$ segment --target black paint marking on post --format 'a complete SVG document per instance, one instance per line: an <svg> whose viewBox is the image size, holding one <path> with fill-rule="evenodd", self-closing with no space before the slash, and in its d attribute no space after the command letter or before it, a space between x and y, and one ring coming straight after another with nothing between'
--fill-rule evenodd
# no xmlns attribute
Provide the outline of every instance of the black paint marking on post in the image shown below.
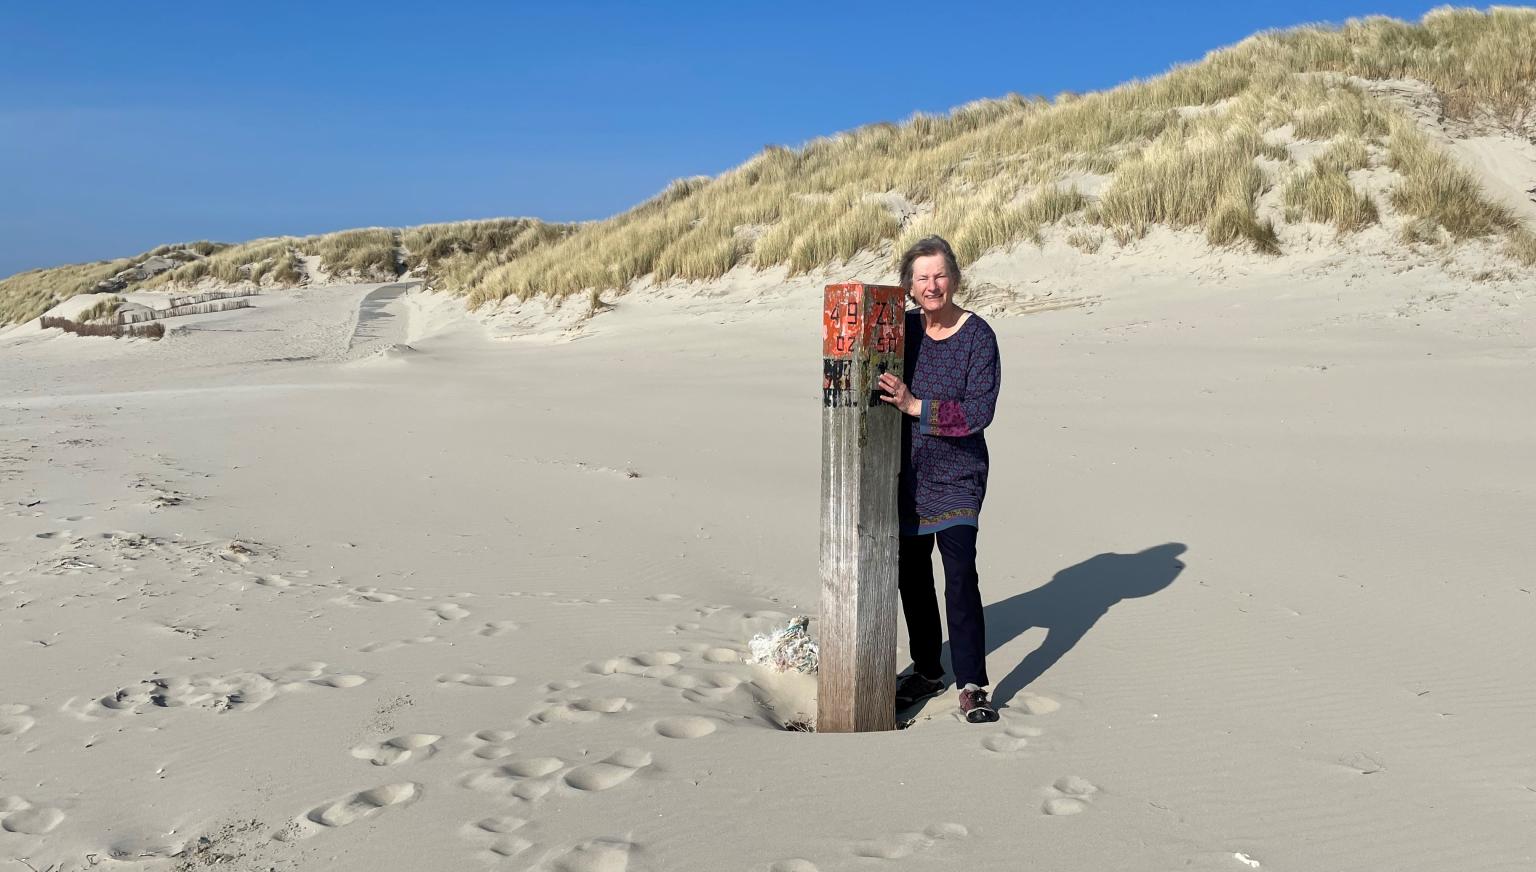
<svg viewBox="0 0 1536 872"><path fill-rule="evenodd" d="M902 416L892 405L881 401L877 381L881 372L903 373L904 291L898 287L847 283L825 287L823 384L820 649L817 716L818 732L862 732L894 729L894 711L899 531L897 505Z"/></svg>

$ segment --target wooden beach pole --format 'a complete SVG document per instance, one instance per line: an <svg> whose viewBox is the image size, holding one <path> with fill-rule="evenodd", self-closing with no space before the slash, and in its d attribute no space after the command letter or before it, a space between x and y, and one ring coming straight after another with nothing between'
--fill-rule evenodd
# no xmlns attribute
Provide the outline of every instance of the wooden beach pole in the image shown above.
<svg viewBox="0 0 1536 872"><path fill-rule="evenodd" d="M885 371L903 374L904 291L898 287L849 283L826 286L823 319L824 353L822 460L820 651L817 710L817 732L862 732L894 729L899 528L897 517L897 486L900 464L902 413L879 399L877 379Z"/></svg>

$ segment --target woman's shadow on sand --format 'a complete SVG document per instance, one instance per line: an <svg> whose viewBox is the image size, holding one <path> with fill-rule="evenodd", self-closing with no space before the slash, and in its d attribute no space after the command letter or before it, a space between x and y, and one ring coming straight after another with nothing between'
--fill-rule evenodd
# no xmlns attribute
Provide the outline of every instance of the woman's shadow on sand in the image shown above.
<svg viewBox="0 0 1536 872"><path fill-rule="evenodd" d="M985 607L985 617L989 656L1032 627L1045 628L1048 637L994 687L993 697L996 703L1005 704L1020 690L1032 683L1068 653L1109 609L1123 600L1150 596L1168 587L1186 566L1178 557L1187 549L1183 543L1167 543L1129 554L1103 553L1057 572L1047 584Z"/></svg>

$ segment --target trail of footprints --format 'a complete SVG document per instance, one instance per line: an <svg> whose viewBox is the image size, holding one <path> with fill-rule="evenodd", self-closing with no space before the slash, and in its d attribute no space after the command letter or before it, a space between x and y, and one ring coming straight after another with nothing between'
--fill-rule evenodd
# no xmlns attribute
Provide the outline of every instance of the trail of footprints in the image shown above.
<svg viewBox="0 0 1536 872"><path fill-rule="evenodd" d="M594 759L571 760L560 756L517 753L518 730L497 728L479 731L465 738L463 759L477 764L456 779L457 786L534 809L555 791L571 797L600 794L618 788L656 766L652 750L624 746ZM714 703L743 687L744 679L716 667L742 661L739 649L698 643L675 651L656 651L589 663L583 671L592 676L622 676L650 679L695 703ZM424 790L419 782L400 781L356 792L308 810L289 830L301 838L418 801ZM581 681L565 680L544 684L545 700L525 717L527 726L536 729L557 725L578 725L634 711L635 703L623 696L583 695ZM462 836L493 860L529 854L536 845L537 824L530 816L490 815L463 825ZM623 839L601 838L548 849L533 868L557 870L624 870L640 847ZM428 759L444 750L445 739L436 733L409 733L352 748L352 756L376 766L400 766ZM684 714L658 718L645 726L660 742L695 740L714 734L722 723L717 718ZM495 687L513 683L512 676L440 674L438 684ZM514 622L489 622L479 631L481 635L499 635L517 629Z"/></svg>
<svg viewBox="0 0 1536 872"><path fill-rule="evenodd" d="M1060 709L1060 703L1048 697L1030 693L1021 693L1002 713L1001 729L993 732L982 740L982 747L989 751L1000 754L1015 754L1026 748L1030 739L1044 735L1044 730L1025 721L1027 717L1050 714ZM1080 776L1063 776L1044 791L1046 795L1041 807L1041 813L1050 816L1064 816L1077 814L1089 809L1101 788Z"/></svg>

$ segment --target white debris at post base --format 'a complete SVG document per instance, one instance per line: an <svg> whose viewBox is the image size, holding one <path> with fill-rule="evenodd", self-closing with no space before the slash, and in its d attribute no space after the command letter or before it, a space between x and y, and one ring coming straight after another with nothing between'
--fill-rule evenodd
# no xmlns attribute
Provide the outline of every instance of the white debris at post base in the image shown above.
<svg viewBox="0 0 1536 872"><path fill-rule="evenodd" d="M809 636L807 629L810 618L806 616L794 617L784 628L769 635L758 634L748 642L751 653L749 663L765 665L780 673L793 669L802 673L811 674L817 672L819 661L819 645Z"/></svg>

